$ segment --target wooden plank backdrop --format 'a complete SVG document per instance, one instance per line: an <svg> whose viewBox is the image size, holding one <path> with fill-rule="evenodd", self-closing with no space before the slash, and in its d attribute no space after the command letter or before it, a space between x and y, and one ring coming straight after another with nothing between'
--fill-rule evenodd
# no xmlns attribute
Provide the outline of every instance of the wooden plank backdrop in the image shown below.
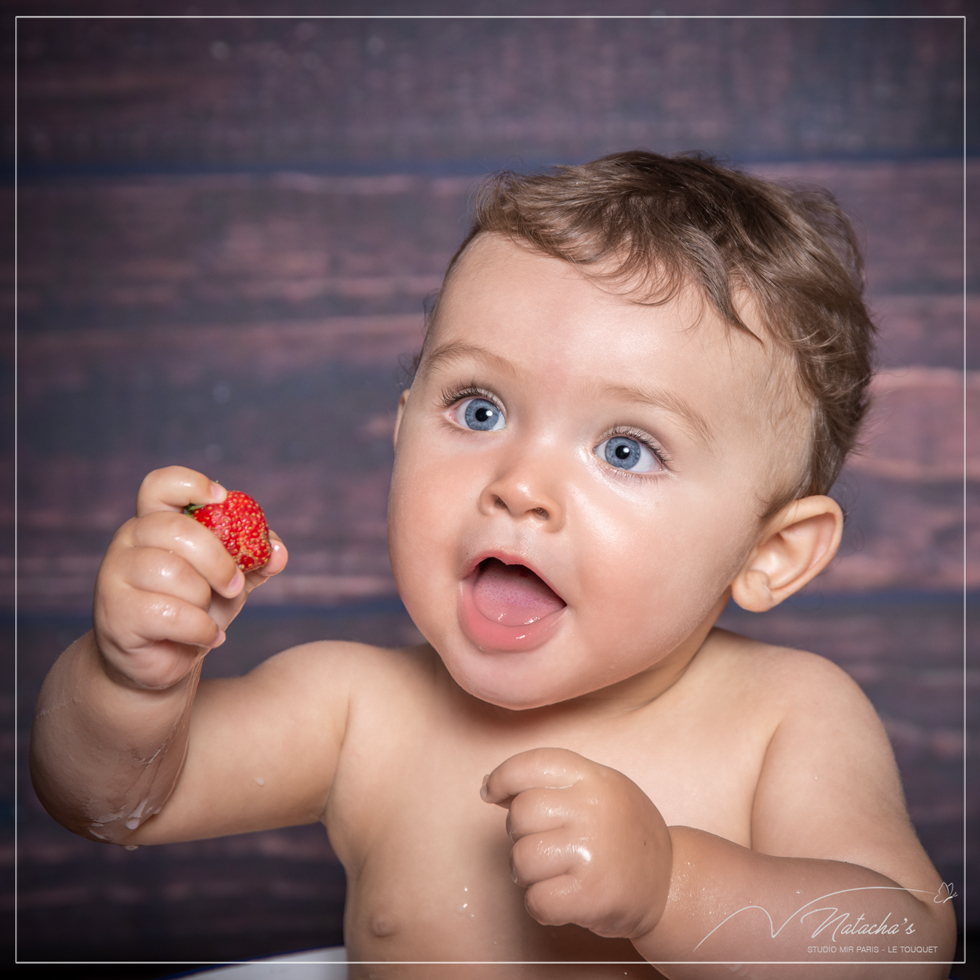
<svg viewBox="0 0 980 980"><path fill-rule="evenodd" d="M855 218L865 237L870 298L882 333L876 409L864 452L850 464L837 489L850 515L842 554L806 595L762 617L726 612L730 627L822 653L846 667L872 697L895 744L916 826L946 879L960 886L963 874L963 590L980 586L980 560L972 537L964 559L964 512L973 534L980 506L980 458L972 441L964 468L964 426L975 441L980 401L977 345L964 347L964 308L976 320L976 258L964 274L961 20L515 20L131 19L21 19L18 25L18 151L19 715L9 694L0 700L8 733L17 725L21 755L18 809L8 799L3 818L19 821L18 953L22 960L233 960L342 941L343 876L320 827L127 852L75 838L48 819L29 789L23 757L34 697L57 652L87 627L94 572L113 530L132 513L135 490L148 469L179 461L256 495L291 549L290 571L261 591L206 669L213 675L238 673L288 644L331 635L402 644L417 637L394 592L385 546L385 509L394 411L407 362L421 342L422 306L466 228L468 201L481 175L493 169L578 161L636 145L667 152L698 148L729 156L756 173L829 186ZM8 334L1 361L5 385L14 377L13 346ZM0 458L6 476L13 471L13 440L3 432ZM1 570L11 611L14 564L5 556ZM13 268L6 265L3 289L12 307ZM13 765L13 738L4 737L5 765ZM976 801L967 816L978 841Z"/></svg>

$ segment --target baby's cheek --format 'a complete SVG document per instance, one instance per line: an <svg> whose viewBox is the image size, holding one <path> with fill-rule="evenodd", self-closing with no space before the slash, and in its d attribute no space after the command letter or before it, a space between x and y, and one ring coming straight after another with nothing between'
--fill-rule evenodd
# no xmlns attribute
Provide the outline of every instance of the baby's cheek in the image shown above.
<svg viewBox="0 0 980 980"><path fill-rule="evenodd" d="M423 490L416 479L400 480L396 473L389 502L388 529L389 555L396 586L408 612L424 635L431 640L439 624L431 622L441 609L455 608L448 591L456 584L452 576L456 565L454 537L450 515L440 510L437 499Z"/></svg>
<svg viewBox="0 0 980 980"><path fill-rule="evenodd" d="M650 642L666 654L698 629L729 585L730 555L707 555L693 542L674 531L624 543L619 551L612 550L581 560L582 587L580 593L586 600L585 609L578 609L592 641L615 653L614 659L618 663L632 651L649 650Z"/></svg>

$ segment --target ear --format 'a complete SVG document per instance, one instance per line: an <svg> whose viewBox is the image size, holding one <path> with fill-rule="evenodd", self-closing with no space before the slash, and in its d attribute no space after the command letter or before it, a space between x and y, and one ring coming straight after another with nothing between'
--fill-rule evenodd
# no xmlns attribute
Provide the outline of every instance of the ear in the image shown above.
<svg viewBox="0 0 980 980"><path fill-rule="evenodd" d="M827 496L817 495L796 500L787 505L767 523L765 531L732 584L732 597L744 610L763 612L775 606L799 590L823 570L837 552L843 529L843 515L837 503Z"/></svg>
<svg viewBox="0 0 980 980"><path fill-rule="evenodd" d="M398 435L404 411L411 389L406 389L402 391L399 399L393 436L393 445L397 448Z"/></svg>

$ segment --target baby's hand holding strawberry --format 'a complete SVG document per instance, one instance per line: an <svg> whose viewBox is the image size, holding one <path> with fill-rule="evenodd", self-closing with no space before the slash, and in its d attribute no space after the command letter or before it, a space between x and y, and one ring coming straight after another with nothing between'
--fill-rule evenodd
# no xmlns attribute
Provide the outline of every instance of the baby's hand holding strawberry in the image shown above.
<svg viewBox="0 0 980 980"><path fill-rule="evenodd" d="M195 505L200 509L223 504L230 494L202 474L182 467L169 467L151 472L141 486L137 501L137 515L120 528L106 552L97 580L94 610L95 638L110 673L122 682L141 688L164 689L180 681L208 650L224 642L224 630L237 614L250 590L281 570L286 562L286 550L274 534L268 544L268 561L245 574L212 531L186 515L185 509Z"/></svg>

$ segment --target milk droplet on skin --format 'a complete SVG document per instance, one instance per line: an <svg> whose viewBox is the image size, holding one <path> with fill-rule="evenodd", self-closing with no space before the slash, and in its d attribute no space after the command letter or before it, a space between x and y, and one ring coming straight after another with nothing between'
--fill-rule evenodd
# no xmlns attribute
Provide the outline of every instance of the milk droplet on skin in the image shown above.
<svg viewBox="0 0 980 980"><path fill-rule="evenodd" d="M133 811L129 819L126 820L125 825L127 829L134 830L138 828L142 819L144 810L148 804L149 800L144 800L139 803L137 808ZM148 817L153 814L147 814Z"/></svg>
<svg viewBox="0 0 980 980"><path fill-rule="evenodd" d="M136 845L126 845L125 844L124 849L128 851L132 851L136 850L140 846Z"/></svg>
<svg viewBox="0 0 980 980"><path fill-rule="evenodd" d="M265 782L264 778L259 776L253 776L255 782L260 786L264 786Z"/></svg>

